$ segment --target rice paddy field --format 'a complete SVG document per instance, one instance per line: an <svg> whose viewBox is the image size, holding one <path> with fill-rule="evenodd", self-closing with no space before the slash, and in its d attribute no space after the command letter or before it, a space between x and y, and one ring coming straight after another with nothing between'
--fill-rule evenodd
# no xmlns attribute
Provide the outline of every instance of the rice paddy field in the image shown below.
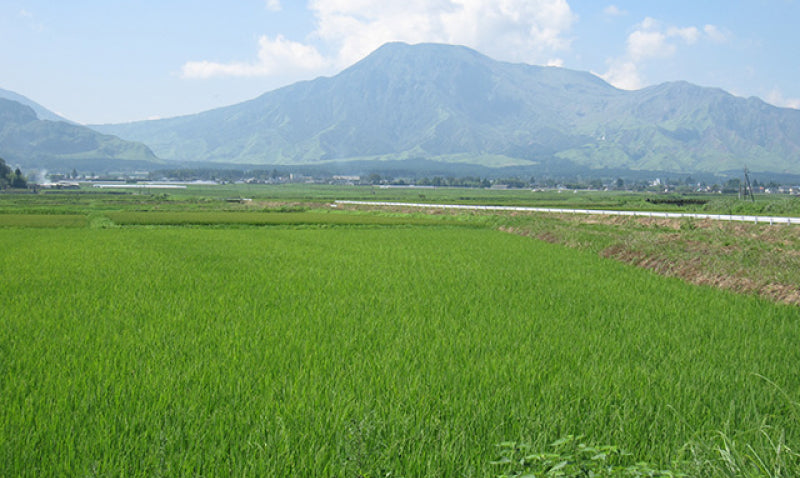
<svg viewBox="0 0 800 478"><path fill-rule="evenodd" d="M153 202L169 212L81 199L72 206L0 202L0 476L271 476L390 477L583 476L797 476L800 471L800 307L692 284L576 249L498 230L494 219L462 217L381 216L347 211L235 212L185 212Z"/></svg>

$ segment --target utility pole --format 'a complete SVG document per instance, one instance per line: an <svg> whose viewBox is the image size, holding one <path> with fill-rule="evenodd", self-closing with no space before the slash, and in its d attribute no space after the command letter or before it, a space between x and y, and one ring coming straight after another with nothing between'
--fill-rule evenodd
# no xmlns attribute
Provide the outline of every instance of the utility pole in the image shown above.
<svg viewBox="0 0 800 478"><path fill-rule="evenodd" d="M745 196L746 198L749 193L749 196L752 202L756 201L755 200L754 195L750 181L748 168L747 168L745 164L744 170L745 186L744 184L745 190L744 189Z"/></svg>

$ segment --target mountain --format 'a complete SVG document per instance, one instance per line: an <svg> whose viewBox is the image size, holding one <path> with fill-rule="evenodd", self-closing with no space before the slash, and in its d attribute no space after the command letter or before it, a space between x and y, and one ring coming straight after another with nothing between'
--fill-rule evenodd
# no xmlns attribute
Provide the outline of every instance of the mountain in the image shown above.
<svg viewBox="0 0 800 478"><path fill-rule="evenodd" d="M73 122L49 110L37 103L24 96L14 92L0 88L0 98L15 101L29 107L34 110L39 120L62 121L70 123L74 123Z"/></svg>
<svg viewBox="0 0 800 478"><path fill-rule="evenodd" d="M323 77L278 89L246 102L193 115L167 119L124 124L94 126L97 130L147 144L161 159L263 165L308 165L335 161L426 160L472 164L490 167L552 168L646 170L686 173L740 170L746 163L751 170L800 174L800 111L773 107L757 99L737 98L719 89L705 88L682 82L668 83L636 91L621 91L589 73L560 68L498 62L466 47L435 44L408 45L390 42L334 77Z"/></svg>
<svg viewBox="0 0 800 478"><path fill-rule="evenodd" d="M32 107L10 99L0 98L0 156L10 164L20 165L24 168L58 168L66 170L75 168L102 171L112 168L148 168L162 163L146 145L123 140L114 136L99 133L87 127L63 121L54 121L40 118Z"/></svg>

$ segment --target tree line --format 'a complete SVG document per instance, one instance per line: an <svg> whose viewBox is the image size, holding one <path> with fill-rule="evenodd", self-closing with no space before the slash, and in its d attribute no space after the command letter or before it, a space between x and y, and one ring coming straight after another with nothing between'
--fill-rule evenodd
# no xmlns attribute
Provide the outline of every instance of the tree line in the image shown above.
<svg viewBox="0 0 800 478"><path fill-rule="evenodd" d="M18 167L14 171L8 166L3 158L0 158L0 189L13 188L27 188L27 181Z"/></svg>

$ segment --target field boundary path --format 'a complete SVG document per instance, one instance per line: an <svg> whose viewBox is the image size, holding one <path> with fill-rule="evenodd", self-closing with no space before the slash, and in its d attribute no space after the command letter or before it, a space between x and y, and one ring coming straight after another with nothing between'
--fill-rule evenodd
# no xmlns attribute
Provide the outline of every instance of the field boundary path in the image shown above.
<svg viewBox="0 0 800 478"><path fill-rule="evenodd" d="M657 218L685 218L740 222L779 224L800 224L800 217L740 215L708 214L639 211L576 209L531 207L513 206L471 205L437 204L346 200L337 200L330 206L345 205L384 206L468 210L511 211L568 214L605 215L631 216Z"/></svg>

